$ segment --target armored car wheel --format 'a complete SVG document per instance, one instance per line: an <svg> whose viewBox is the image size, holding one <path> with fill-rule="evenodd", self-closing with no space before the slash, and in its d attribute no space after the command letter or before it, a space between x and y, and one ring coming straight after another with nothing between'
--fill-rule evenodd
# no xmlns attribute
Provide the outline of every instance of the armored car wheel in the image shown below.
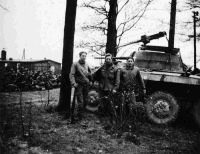
<svg viewBox="0 0 200 154"><path fill-rule="evenodd" d="M176 118L178 114L179 108L179 106L176 100L171 94L164 92L158 91L149 96L147 100L146 107L147 115L151 121L157 124L168 124L174 121Z"/></svg>
<svg viewBox="0 0 200 154"><path fill-rule="evenodd" d="M200 99L194 107L194 113L193 111L195 121L199 127L200 129Z"/></svg>
<svg viewBox="0 0 200 154"><path fill-rule="evenodd" d="M99 101L99 96L100 98L99 93L97 90L93 89L91 89L88 94L88 101L86 107L87 110L93 112L94 112L98 111Z"/></svg>

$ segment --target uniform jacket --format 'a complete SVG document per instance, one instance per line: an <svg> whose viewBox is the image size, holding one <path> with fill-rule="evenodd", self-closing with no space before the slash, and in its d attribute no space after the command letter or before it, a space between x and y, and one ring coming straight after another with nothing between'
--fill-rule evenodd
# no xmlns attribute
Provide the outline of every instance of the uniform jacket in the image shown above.
<svg viewBox="0 0 200 154"><path fill-rule="evenodd" d="M73 63L71 67L71 71L69 75L70 80L71 84L76 84L74 83L82 84L89 83L91 80L91 72L90 68L87 63L83 64L82 64L78 61L74 63Z"/></svg>
<svg viewBox="0 0 200 154"><path fill-rule="evenodd" d="M133 66L129 68L127 67L123 67L120 72L121 72L120 75L120 81L121 79L120 84L121 82L120 87L127 87L127 86L135 88L133 87L135 87L137 83L141 85L142 89L145 89L145 85L140 73L139 68L133 65Z"/></svg>
<svg viewBox="0 0 200 154"><path fill-rule="evenodd" d="M112 67L107 68L105 64L97 70L94 75L94 81L98 81L100 85L101 90L107 91L108 90L115 89L115 90L119 88L120 80L120 70L114 65L110 66Z"/></svg>

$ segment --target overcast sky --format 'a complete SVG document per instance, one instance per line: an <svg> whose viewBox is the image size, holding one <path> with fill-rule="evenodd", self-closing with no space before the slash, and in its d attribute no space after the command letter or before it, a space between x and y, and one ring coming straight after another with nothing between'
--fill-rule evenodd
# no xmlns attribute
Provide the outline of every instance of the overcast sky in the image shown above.
<svg viewBox="0 0 200 154"><path fill-rule="evenodd" d="M0 8L0 50L5 48L7 52L7 58L21 59L23 54L23 50L25 49L26 59L43 59L45 58L54 60L60 62L62 61L63 37L66 0L1 0L0 3L6 10ZM170 9L170 4L171 0L155 0L154 5L150 8L157 8L157 10L152 11L148 11L147 17L154 18L158 17L168 21L170 16L167 11L163 9ZM145 21L141 21L138 27L140 26L140 31L138 31L138 37L142 34L145 35L141 32L152 34L161 31L165 31L168 33L169 29L168 25L161 25L158 29L152 22L148 23L144 20ZM76 30L77 28L75 40L77 42L85 38L85 37L78 28L83 20L87 20L89 17L86 12L78 8L77 13ZM180 43L180 39L175 43L175 47L179 47L185 50L194 50L191 48L192 42L187 43ZM182 21L187 18L191 18L192 14L188 12L184 14L177 14L178 20ZM183 54L186 58L187 52L184 51ZM164 45L167 45L166 40ZM159 43L156 40L155 43Z"/></svg>
<svg viewBox="0 0 200 154"><path fill-rule="evenodd" d="M0 8L0 49L6 48L7 54L7 58L12 57L15 59L22 58L23 50L24 48L25 50L27 60L31 58L36 59L42 59L46 58L55 60L61 62L62 54L62 48L64 24L64 20L65 10L66 4L64 0L56 0L56 3L52 0L1 0L1 5L8 9L10 11L6 11Z"/></svg>

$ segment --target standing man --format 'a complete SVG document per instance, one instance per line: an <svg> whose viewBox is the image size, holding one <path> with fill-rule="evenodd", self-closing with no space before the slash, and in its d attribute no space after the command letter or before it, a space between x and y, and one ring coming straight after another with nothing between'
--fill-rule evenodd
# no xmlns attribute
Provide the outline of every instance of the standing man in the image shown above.
<svg viewBox="0 0 200 154"><path fill-rule="evenodd" d="M136 94L138 94L139 90L142 89L143 96L144 95L146 94L146 90L144 82L142 78L138 67L134 66L134 59L133 57L129 57L127 60L125 67L124 66L121 70L120 77L120 90L121 92L128 91L126 92L131 92L131 95L130 102L128 102L127 106L129 114L133 114L133 107L135 106L136 102ZM136 115L133 116L136 118Z"/></svg>
<svg viewBox="0 0 200 154"><path fill-rule="evenodd" d="M134 66L134 57L129 57L127 60L125 67L124 66L121 70L120 77L120 89L132 90L134 91L136 90L136 86L141 86L143 93L144 94L146 94L146 90L144 82L142 77L141 76L140 71L138 67ZM137 85L138 84L140 85Z"/></svg>
<svg viewBox="0 0 200 154"><path fill-rule="evenodd" d="M105 57L105 62L95 73L93 77L93 82L96 81L98 81L100 88L101 93L103 96L107 96L111 90L115 95L117 89L119 88L120 80L120 71L118 67L113 64L112 59L112 55L110 54L106 54ZM110 104L108 100L106 98L104 101L102 100L101 99L102 103L100 103L99 109L100 113L102 112L104 116L105 112L107 114L112 114L108 112Z"/></svg>
<svg viewBox="0 0 200 154"><path fill-rule="evenodd" d="M79 54L79 59L77 62L73 63L71 67L71 71L69 76L71 84L74 87L76 87L75 94L76 98L77 96L78 108L78 117L80 121L82 118L84 109L87 103L87 99L88 95L89 85L92 79L91 76L91 72L90 68L86 62L86 59L87 53L83 51L82 50Z"/></svg>
<svg viewBox="0 0 200 154"><path fill-rule="evenodd" d="M120 78L120 72L118 68L113 64L112 59L112 55L108 53L108 54L105 55L105 62L95 73L93 78L93 82L96 81L98 81L100 86L101 91L105 94L109 94L108 93L111 89L114 93L119 88Z"/></svg>

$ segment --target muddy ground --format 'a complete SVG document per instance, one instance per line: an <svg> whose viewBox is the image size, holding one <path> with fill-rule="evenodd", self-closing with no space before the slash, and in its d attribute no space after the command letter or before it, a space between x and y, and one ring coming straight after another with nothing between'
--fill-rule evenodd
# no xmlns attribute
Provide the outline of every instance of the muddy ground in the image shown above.
<svg viewBox="0 0 200 154"><path fill-rule="evenodd" d="M99 117L98 115L91 113L85 113L82 121L75 124L70 124L70 119L66 119L65 114L67 113L59 113L54 110L58 102L59 94L59 89L50 90L48 98L48 91L44 91L16 93L0 93L0 133L1 153L10 154L70 154L74 153L87 154L91 153L96 154L112 153L115 154L148 154L152 153L159 154L196 154L200 153L200 147L199 132L193 122L189 113L180 116L176 122L169 126L161 126L150 123L142 112L140 116L144 118L138 119L133 132L135 138L128 138L126 132L122 132L121 136L116 136L116 134L110 131L111 127L108 123L107 117Z"/></svg>

